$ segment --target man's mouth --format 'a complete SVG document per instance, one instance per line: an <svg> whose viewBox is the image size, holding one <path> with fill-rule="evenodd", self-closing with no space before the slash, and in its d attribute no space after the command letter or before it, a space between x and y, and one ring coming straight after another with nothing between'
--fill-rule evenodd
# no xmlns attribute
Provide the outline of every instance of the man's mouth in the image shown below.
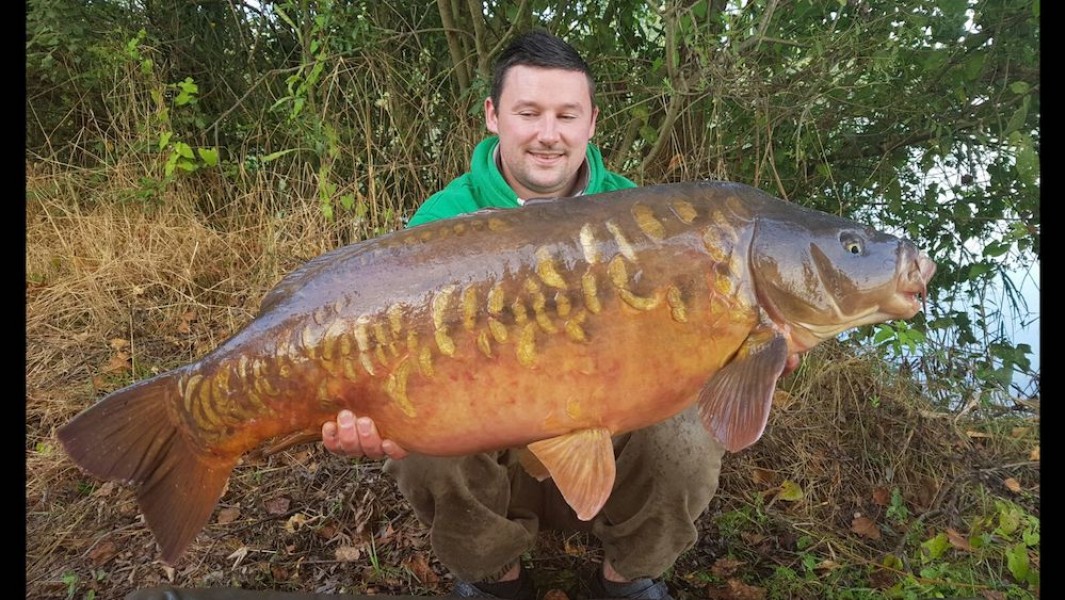
<svg viewBox="0 0 1065 600"><path fill-rule="evenodd" d="M558 152L530 152L530 155L538 162L542 162L549 163L556 162L564 158L564 153Z"/></svg>

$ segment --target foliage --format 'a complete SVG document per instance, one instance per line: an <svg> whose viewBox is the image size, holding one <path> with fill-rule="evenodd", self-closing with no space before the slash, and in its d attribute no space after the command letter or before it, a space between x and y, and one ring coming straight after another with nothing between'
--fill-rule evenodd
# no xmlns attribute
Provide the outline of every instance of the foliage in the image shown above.
<svg viewBox="0 0 1065 600"><path fill-rule="evenodd" d="M925 320L865 330L862 339L929 381L929 390L945 407L974 396L988 403L1008 403L1010 396L1038 396L1038 374L1031 369L1030 348L1012 342L1010 326L1031 316L1009 275L1040 257L1039 1L1027 0L759 0L678 0L659 5L623 0L557 4L546 0L416 3L277 0L262 2L141 3L128 0L31 0L27 15L27 154L30 160L96 167L134 162L141 171L139 199L154 199L179 175L213 186L209 199L196 200L206 212L238 211L241 198L257 198L265 210L282 214L312 201L326 219L338 224L335 245L394 229L430 194L465 169L471 147L484 133L480 112L494 54L521 30L540 25L565 37L586 56L597 74L601 115L596 138L612 166L642 183L720 177L744 181L805 205L863 219L916 240L938 263ZM1033 379L1035 389L1016 387L1017 373Z"/></svg>

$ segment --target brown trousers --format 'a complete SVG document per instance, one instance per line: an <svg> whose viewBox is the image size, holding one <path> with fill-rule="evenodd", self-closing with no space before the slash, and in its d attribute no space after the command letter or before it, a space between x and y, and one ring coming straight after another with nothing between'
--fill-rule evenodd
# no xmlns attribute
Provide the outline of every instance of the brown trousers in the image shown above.
<svg viewBox="0 0 1065 600"><path fill-rule="evenodd" d="M704 430L694 406L679 415L650 427L614 438L617 473L614 488L604 508L590 522L579 521L550 479L539 483L518 464L515 452L505 451L461 457L432 457L413 455L398 461L388 460L383 468L397 480L399 489L412 506L418 519L429 527L432 547L441 563L457 577L474 583L497 576L533 547L540 528L590 532L601 541L604 554L618 572L628 578L659 577L698 539L695 523L716 492L724 448Z"/></svg>

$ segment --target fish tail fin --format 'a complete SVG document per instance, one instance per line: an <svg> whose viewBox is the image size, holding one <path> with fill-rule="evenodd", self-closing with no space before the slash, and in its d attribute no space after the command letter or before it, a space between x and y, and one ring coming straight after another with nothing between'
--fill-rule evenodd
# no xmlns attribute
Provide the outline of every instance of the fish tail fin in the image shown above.
<svg viewBox="0 0 1065 600"><path fill-rule="evenodd" d="M176 401L178 372L169 372L116 391L82 413L58 430L57 435L65 450L77 465L90 474L105 480L120 481L136 485L138 504L161 549L163 561L173 565L207 522L239 457L208 455L182 432L171 419L167 403Z"/></svg>

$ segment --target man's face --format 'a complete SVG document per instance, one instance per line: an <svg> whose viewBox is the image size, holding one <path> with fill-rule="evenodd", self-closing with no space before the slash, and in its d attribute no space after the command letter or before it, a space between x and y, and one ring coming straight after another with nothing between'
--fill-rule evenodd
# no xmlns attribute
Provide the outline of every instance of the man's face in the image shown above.
<svg viewBox="0 0 1065 600"><path fill-rule="evenodd" d="M598 109L593 108L587 79L582 72L517 65L509 69L504 80L498 106L494 106L491 97L485 100L486 123L488 130L498 135L503 175L520 198L526 199L541 196L564 196L572 193L578 171L585 159L587 144L594 133Z"/></svg>

